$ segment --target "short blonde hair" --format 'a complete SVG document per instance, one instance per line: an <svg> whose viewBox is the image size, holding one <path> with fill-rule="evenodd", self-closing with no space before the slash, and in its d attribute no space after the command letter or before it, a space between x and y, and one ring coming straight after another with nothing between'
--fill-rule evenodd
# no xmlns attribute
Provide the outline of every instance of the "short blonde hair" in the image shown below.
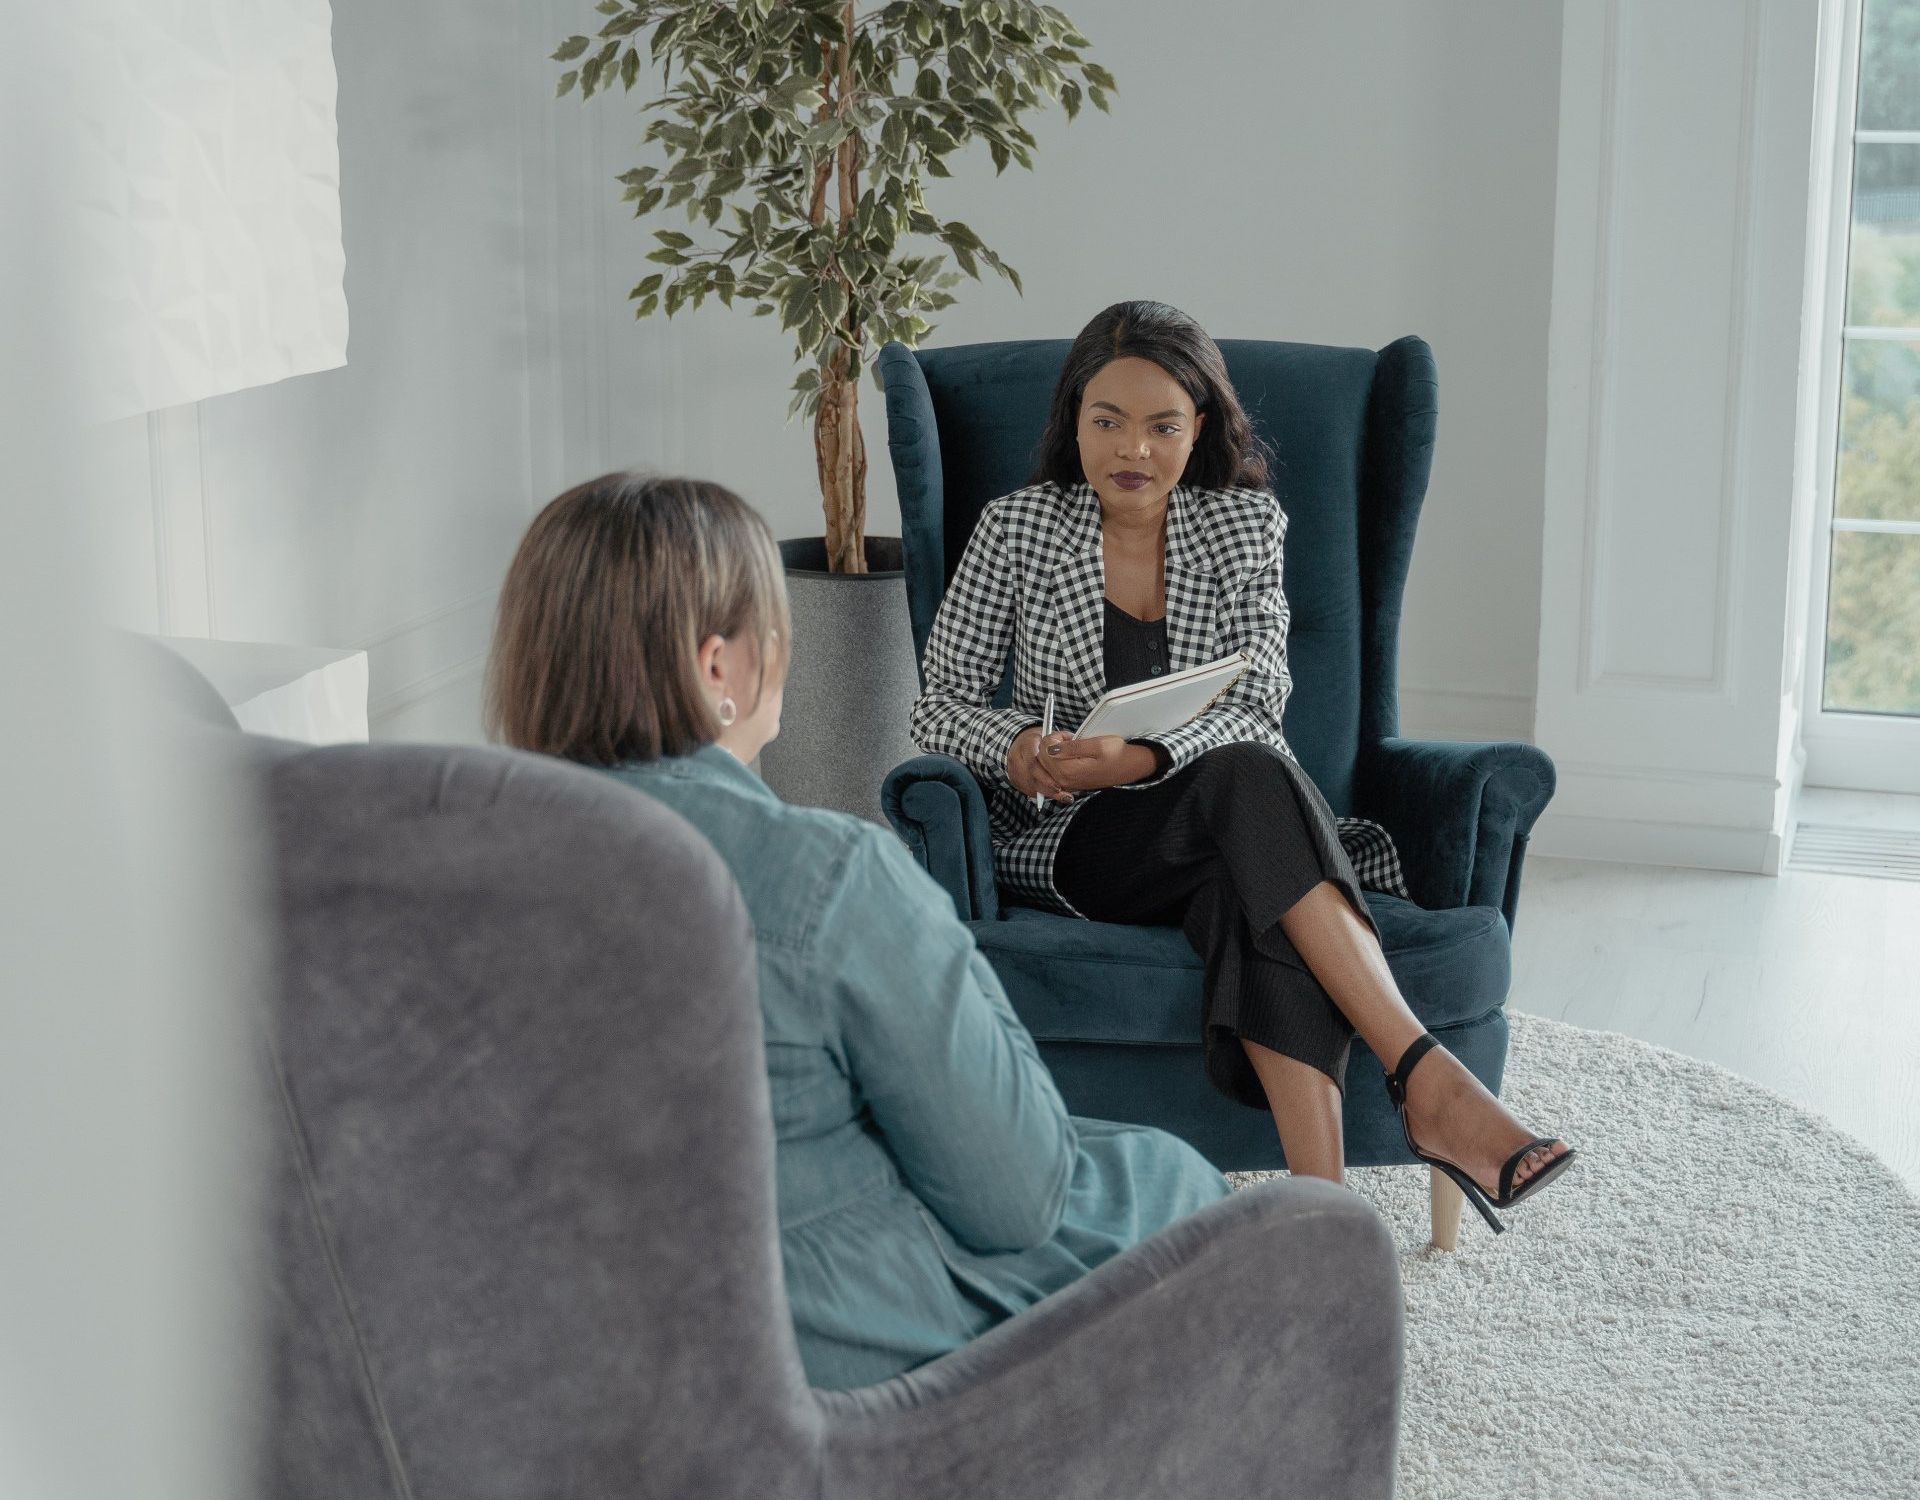
<svg viewBox="0 0 1920 1500"><path fill-rule="evenodd" d="M759 681L751 714L766 686L770 667L784 672L791 629L784 574L776 543L764 519L732 491L709 481L622 472L603 476L559 495L538 514L519 545L502 588L486 679L484 719L490 737L513 746L601 766L687 753L717 739L721 727L699 682L698 647L711 636L750 636L759 652Z"/></svg>

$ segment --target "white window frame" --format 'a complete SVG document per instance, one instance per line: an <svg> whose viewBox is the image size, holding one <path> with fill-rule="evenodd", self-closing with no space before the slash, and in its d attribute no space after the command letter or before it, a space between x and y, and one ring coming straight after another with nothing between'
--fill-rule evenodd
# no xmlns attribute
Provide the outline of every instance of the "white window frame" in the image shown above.
<svg viewBox="0 0 1920 1500"><path fill-rule="evenodd" d="M1830 711L1822 708L1832 545L1834 530L1920 535L1920 522L1835 520L1841 395L1847 338L1895 338L1920 343L1920 328L1896 331L1845 326L1852 225L1853 156L1856 142L1920 142L1920 131L1856 131L1858 78L1865 0L1844 0L1839 18L1839 73L1828 220L1827 280L1820 339L1818 444L1814 466L1816 505L1810 564L1802 734L1806 754L1805 785L1920 795L1920 717Z"/></svg>

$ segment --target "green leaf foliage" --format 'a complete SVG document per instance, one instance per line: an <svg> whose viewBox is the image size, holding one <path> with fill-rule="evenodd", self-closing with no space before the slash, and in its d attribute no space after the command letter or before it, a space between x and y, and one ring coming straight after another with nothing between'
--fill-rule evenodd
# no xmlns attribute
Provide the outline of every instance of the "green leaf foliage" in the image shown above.
<svg viewBox="0 0 1920 1500"><path fill-rule="evenodd" d="M853 46L840 58L849 6L835 0L595 0L596 31L567 37L551 56L563 65L556 92L590 98L618 83L642 102L644 163L618 175L636 218L679 209L698 235L659 227L647 261L672 269L645 276L629 292L636 318L700 307L707 296L781 320L800 366L789 416L817 411L823 369L857 377L887 338L916 343L935 330L927 316L953 304L952 287L990 267L1020 293L1020 276L963 222L941 218L925 201L925 183L953 175L947 159L982 140L997 176L1014 164L1031 170L1036 141L1024 121L1056 103L1071 121L1088 101L1105 112L1118 85L1109 71L1085 57L1091 44L1059 7L1025 0L900 0L852 6Z"/></svg>

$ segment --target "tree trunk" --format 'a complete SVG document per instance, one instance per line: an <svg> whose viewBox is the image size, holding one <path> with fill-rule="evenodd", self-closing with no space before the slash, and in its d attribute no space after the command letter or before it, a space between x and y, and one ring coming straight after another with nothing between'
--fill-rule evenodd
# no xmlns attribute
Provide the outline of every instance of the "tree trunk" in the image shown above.
<svg viewBox="0 0 1920 1500"><path fill-rule="evenodd" d="M864 573L864 490L866 461L857 412L858 380L847 375L851 354L841 350L823 371L820 397L815 423L817 469L825 517L825 540L829 570L838 573Z"/></svg>
<svg viewBox="0 0 1920 1500"><path fill-rule="evenodd" d="M867 572L864 549L866 457L858 416L859 375L863 360L857 351L839 345L822 371L819 401L815 419L816 460L825 518L825 542L829 571L859 574ZM816 178L810 216L816 226L824 223L828 180L837 165L839 215L843 226L854 218L858 197L858 161L855 138L849 136ZM822 105L823 115L836 108L844 110L851 94L854 6L851 0L843 9L841 45L827 50L828 75L837 77L839 94ZM854 314L854 287L836 267L845 287L849 330L857 346L861 331Z"/></svg>

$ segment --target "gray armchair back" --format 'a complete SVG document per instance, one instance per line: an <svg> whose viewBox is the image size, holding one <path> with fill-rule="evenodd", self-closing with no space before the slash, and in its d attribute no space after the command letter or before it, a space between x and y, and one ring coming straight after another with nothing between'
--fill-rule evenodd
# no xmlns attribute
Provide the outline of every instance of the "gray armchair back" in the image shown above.
<svg viewBox="0 0 1920 1500"><path fill-rule="evenodd" d="M339 747L279 759L272 772L285 988L274 1051L286 1121L275 1202L284 1278L276 1352L272 1494L290 1499L781 1494L817 1459L820 1419L808 1396L784 1301L775 1235L772 1153L750 926L730 876L699 834L664 808L586 771L505 752Z"/></svg>

